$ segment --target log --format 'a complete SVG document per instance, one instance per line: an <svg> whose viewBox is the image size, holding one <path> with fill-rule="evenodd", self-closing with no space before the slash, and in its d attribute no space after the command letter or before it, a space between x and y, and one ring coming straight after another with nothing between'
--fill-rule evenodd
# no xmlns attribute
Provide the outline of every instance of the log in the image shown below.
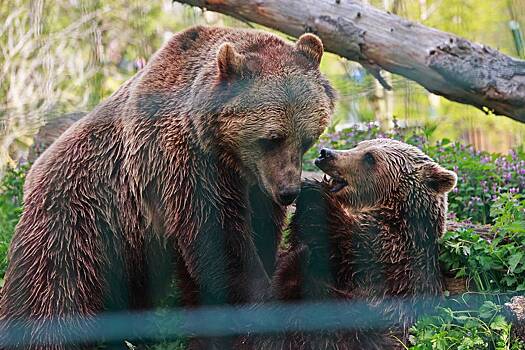
<svg viewBox="0 0 525 350"><path fill-rule="evenodd" d="M354 0L175 0L179 2L228 15L244 21L254 22L296 37L305 32L313 32L322 39L326 50L361 64L387 88L391 88L379 73L381 69L403 76L420 84L429 91L453 101L474 106L488 113L504 115L521 122L525 122L525 61L512 58L486 46L468 41L455 35L427 27Z"/></svg>

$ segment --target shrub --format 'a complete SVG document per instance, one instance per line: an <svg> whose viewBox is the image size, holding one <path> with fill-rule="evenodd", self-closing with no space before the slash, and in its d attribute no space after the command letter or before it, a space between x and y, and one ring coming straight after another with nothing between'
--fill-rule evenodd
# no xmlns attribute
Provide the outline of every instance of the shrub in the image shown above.
<svg viewBox="0 0 525 350"><path fill-rule="evenodd" d="M456 187L449 195L449 209L461 220L469 219L482 224L493 222L490 212L491 204L503 193L523 193L525 189L525 157L523 153L512 150L509 155L492 154L487 152L475 151L472 147L468 147L457 142L453 143L445 139L431 146L426 147L425 151L440 164L458 173L458 182Z"/></svg>
<svg viewBox="0 0 525 350"><path fill-rule="evenodd" d="M445 270L454 272L457 277L465 277L474 282L476 289L482 293L473 294L464 294L454 307L440 307L436 315L422 317L411 329L410 342L413 350L456 349L479 349L512 350L525 349L524 343L511 342L510 335L511 324L502 317L502 303L516 291L525 290L525 260L523 251L525 247L525 196L519 194L507 193L500 196L492 205L490 211L494 224L486 235L482 235L469 228L463 228L445 233L440 242L440 260ZM494 292L502 293L497 301L487 300L480 306L473 306L470 299L478 298L491 298Z"/></svg>
<svg viewBox="0 0 525 350"><path fill-rule="evenodd" d="M501 314L503 307L489 300L484 302L480 307L472 308L467 299L456 300L455 308L447 307L438 308L436 315L426 316L419 320L410 330L409 340L411 345L410 349L417 350L446 350L450 349L467 350L491 349L496 350L514 350L525 349L522 343L510 340L511 324L507 322Z"/></svg>
<svg viewBox="0 0 525 350"><path fill-rule="evenodd" d="M10 242L16 225L22 212L23 186L28 166L25 165L14 168L8 168L0 182L0 281L2 280L7 266L7 255L8 247Z"/></svg>
<svg viewBox="0 0 525 350"><path fill-rule="evenodd" d="M441 249L440 260L445 270L454 272L456 277L466 277L473 281L477 291L525 291L525 195L508 193L500 196L493 204L490 211L494 221L489 237L484 237L470 229L460 229L446 233L441 240Z"/></svg>

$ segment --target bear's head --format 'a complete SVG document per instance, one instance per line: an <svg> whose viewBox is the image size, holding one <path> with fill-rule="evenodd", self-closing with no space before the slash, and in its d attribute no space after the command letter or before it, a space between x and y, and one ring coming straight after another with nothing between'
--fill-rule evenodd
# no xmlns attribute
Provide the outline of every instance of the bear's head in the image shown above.
<svg viewBox="0 0 525 350"><path fill-rule="evenodd" d="M357 208L394 207L404 206L413 211L419 208L428 208L435 203L446 203L446 195L456 184L456 174L443 168L417 148L402 142L390 139L374 139L361 142L353 149L341 151L322 149L319 158L315 160L315 164L331 177L325 179L330 191L334 193L352 206Z"/></svg>
<svg viewBox="0 0 525 350"><path fill-rule="evenodd" d="M276 202L286 206L294 201L300 190L301 180L302 156L314 143L325 128L333 111L335 94L329 83L320 73L319 66L323 51L322 41L313 34L303 34L293 46L270 34L247 31L242 38L228 38L217 47L213 71L212 84L197 92L196 101L205 101L208 112L201 114L215 118L201 125L197 135L205 148L219 148L218 154L226 156L229 165L236 170L249 184L257 184Z"/></svg>

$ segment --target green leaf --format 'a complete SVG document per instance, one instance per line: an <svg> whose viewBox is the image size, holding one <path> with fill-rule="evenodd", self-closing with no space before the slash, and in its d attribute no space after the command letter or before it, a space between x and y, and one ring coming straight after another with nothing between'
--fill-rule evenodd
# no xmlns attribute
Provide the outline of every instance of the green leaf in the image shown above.
<svg viewBox="0 0 525 350"><path fill-rule="evenodd" d="M493 317L493 315L497 312L499 308L494 302L490 301L485 301L479 310L479 316L484 319L487 319Z"/></svg>
<svg viewBox="0 0 525 350"><path fill-rule="evenodd" d="M519 252L512 255L511 256L508 261L509 265L510 272L513 273L519 263L523 257L523 253L521 252Z"/></svg>
<svg viewBox="0 0 525 350"><path fill-rule="evenodd" d="M494 330L505 330L510 327L509 326L505 319L502 315L499 315L495 317L493 321L490 325L490 328Z"/></svg>

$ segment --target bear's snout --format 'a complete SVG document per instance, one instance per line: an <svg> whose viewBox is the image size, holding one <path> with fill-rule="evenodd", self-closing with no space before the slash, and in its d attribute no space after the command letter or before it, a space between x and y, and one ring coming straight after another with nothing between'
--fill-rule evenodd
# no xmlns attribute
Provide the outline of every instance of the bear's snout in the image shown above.
<svg viewBox="0 0 525 350"><path fill-rule="evenodd" d="M296 186L292 187L291 187L280 190L278 194L278 199L281 204L286 206L291 204L297 197L298 196L300 191L300 187Z"/></svg>
<svg viewBox="0 0 525 350"><path fill-rule="evenodd" d="M332 150L327 148L323 148L320 150L320 154L319 159L327 159L334 158L335 156L335 152Z"/></svg>
<svg viewBox="0 0 525 350"><path fill-rule="evenodd" d="M322 170L325 171L329 169L331 161L332 161L336 158L336 154L333 150L326 148L322 148L320 151L320 155L316 160L315 158L314 164Z"/></svg>

